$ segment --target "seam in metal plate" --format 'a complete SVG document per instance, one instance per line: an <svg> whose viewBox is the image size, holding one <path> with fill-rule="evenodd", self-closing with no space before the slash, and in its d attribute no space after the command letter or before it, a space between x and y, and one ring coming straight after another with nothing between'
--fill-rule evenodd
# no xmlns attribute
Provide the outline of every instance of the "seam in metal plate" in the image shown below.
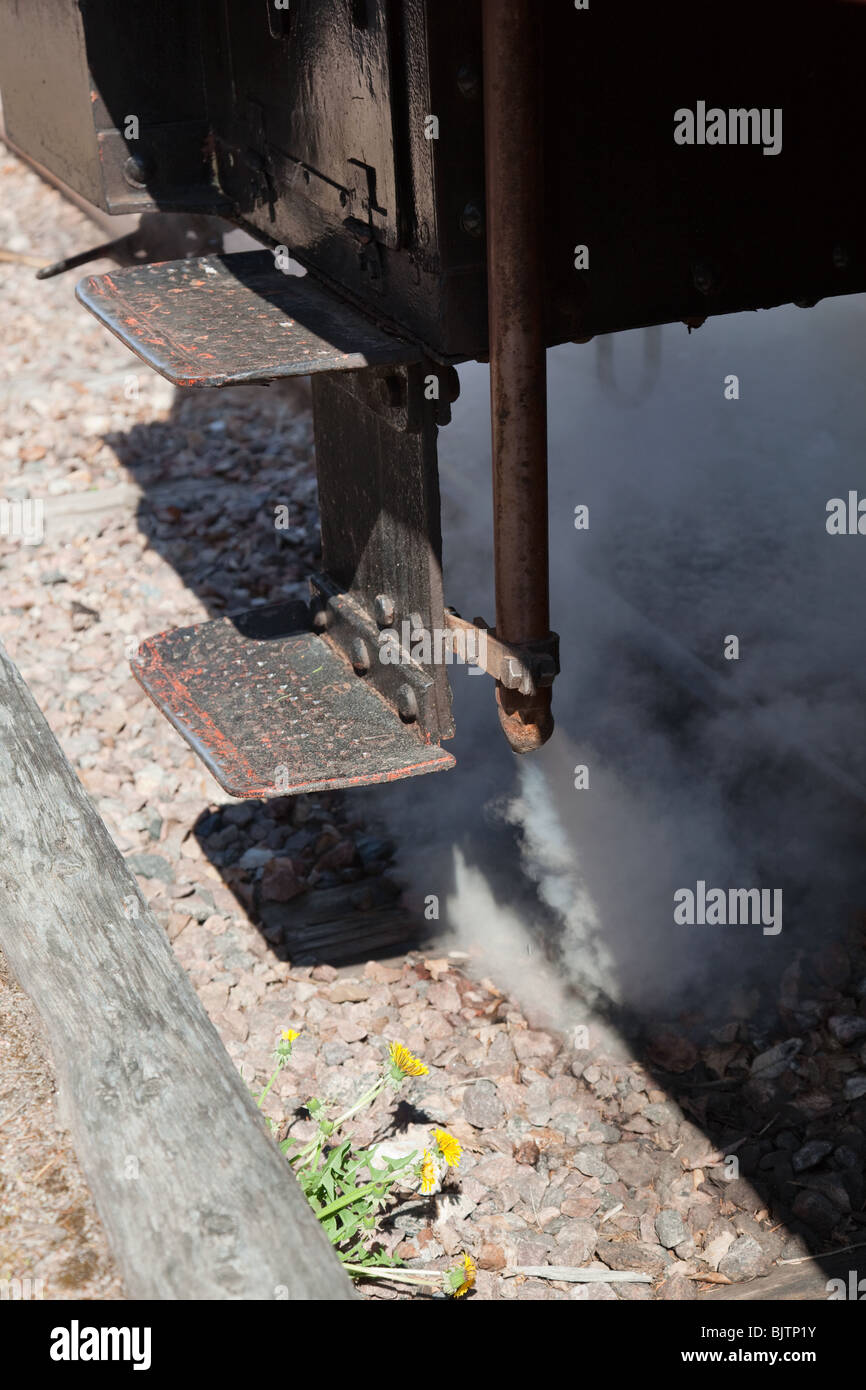
<svg viewBox="0 0 866 1390"><path fill-rule="evenodd" d="M386 333L352 307L336 298L310 277L282 273L270 251L253 251L134 266L81 280L75 292L80 302L142 359L178 387L222 386L369 366L403 364L422 359L419 347Z"/></svg>
<svg viewBox="0 0 866 1390"><path fill-rule="evenodd" d="M317 634L309 630L308 607L301 602L263 606L249 612L171 631L144 641L131 663L133 672L151 698L230 794L240 797L289 795L384 782L451 768L456 760L438 744L426 742Z"/></svg>

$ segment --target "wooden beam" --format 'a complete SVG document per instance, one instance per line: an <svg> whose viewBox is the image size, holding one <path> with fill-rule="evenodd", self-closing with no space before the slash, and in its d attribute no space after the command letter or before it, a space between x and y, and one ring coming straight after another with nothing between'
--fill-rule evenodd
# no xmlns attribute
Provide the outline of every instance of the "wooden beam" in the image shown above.
<svg viewBox="0 0 866 1390"><path fill-rule="evenodd" d="M0 943L17 978L41 1015L53 1051L65 1119L131 1298L179 1300L239 1299L342 1300L356 1295L250 1098L249 1093L117 849L12 662L0 644Z"/></svg>

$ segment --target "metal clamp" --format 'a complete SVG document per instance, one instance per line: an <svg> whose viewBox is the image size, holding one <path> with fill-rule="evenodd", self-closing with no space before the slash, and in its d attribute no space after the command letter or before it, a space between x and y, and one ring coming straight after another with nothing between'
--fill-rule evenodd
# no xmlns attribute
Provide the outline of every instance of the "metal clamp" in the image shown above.
<svg viewBox="0 0 866 1390"><path fill-rule="evenodd" d="M333 647L341 651L356 675L374 687L406 724L414 724L421 736L436 739L454 734L450 718L444 728L436 696L435 684L429 673L401 647L399 662L385 660L380 652L384 629L390 629L395 621L392 602L385 594L377 597L373 616L360 593L341 591L326 574L318 573L310 576L312 627ZM420 616L414 615L413 627L421 627ZM384 611L391 604L391 611Z"/></svg>
<svg viewBox="0 0 866 1390"><path fill-rule="evenodd" d="M473 649L482 653L478 663L484 671L507 689L516 691L523 695L534 695L541 689L552 685L560 670L559 657L559 635L551 632L544 638L520 644L506 644L497 637L495 631L480 617L471 624L452 609L445 609L445 625L455 632L462 632L465 638L472 637ZM485 640L480 641L483 632Z"/></svg>

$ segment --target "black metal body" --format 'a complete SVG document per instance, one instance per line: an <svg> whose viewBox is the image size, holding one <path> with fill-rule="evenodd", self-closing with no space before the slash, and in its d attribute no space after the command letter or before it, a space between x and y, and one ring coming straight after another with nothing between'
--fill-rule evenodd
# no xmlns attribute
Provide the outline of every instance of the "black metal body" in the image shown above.
<svg viewBox="0 0 866 1390"><path fill-rule="evenodd" d="M91 200L112 211L185 208L223 213L282 245L342 295L439 358L454 360L486 354L481 0L293 0L285 11L264 0L1 0L0 81L10 136ZM733 3L721 14L675 0L663 4L595 4L578 11L571 0L539 3L544 94L542 227L547 344L633 327L866 289L866 212L858 170L866 138L866 111L860 98L866 10L844 0ZM781 108L785 114L782 150L765 157L760 148L677 146L673 138L673 113L700 100L724 108ZM589 248L589 269L574 269L577 245ZM124 138L127 116L139 117L139 139ZM438 139L428 139L430 116L438 119Z"/></svg>

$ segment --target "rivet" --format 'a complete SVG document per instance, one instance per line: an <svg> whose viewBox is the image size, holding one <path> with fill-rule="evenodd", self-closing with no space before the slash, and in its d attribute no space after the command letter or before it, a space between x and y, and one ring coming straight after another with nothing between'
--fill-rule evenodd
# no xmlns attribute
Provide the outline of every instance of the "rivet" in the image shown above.
<svg viewBox="0 0 866 1390"><path fill-rule="evenodd" d="M417 700L415 692L409 684L404 684L399 687L397 694L397 704L399 713L402 719L408 722L413 722L417 717Z"/></svg>
<svg viewBox="0 0 866 1390"><path fill-rule="evenodd" d="M460 222L461 227L468 235L478 238L482 237L484 222L483 216L480 206L474 202L469 202L465 206L461 215Z"/></svg>
<svg viewBox="0 0 866 1390"><path fill-rule="evenodd" d="M123 175L128 184L139 189L145 188L153 172L153 167L150 161L139 155L131 155L126 160L123 166Z"/></svg>
<svg viewBox="0 0 866 1390"><path fill-rule="evenodd" d="M692 278L695 289L701 294L708 295L716 290L718 282L718 275L716 270L709 262L697 262L692 267Z"/></svg>
<svg viewBox="0 0 866 1390"><path fill-rule="evenodd" d="M360 675L366 674L370 667L370 657L368 648L365 642L362 638L358 637L352 640L350 650L350 656L353 667L356 673Z"/></svg>
<svg viewBox="0 0 866 1390"><path fill-rule="evenodd" d="M464 98L472 100L478 98L480 91L480 81L478 71L469 64L462 64L457 73L457 86Z"/></svg>
<svg viewBox="0 0 866 1390"><path fill-rule="evenodd" d="M395 614L395 607L394 600L389 596L384 594L380 594L376 596L374 603L374 608L376 620L380 627L386 628L393 625Z"/></svg>

